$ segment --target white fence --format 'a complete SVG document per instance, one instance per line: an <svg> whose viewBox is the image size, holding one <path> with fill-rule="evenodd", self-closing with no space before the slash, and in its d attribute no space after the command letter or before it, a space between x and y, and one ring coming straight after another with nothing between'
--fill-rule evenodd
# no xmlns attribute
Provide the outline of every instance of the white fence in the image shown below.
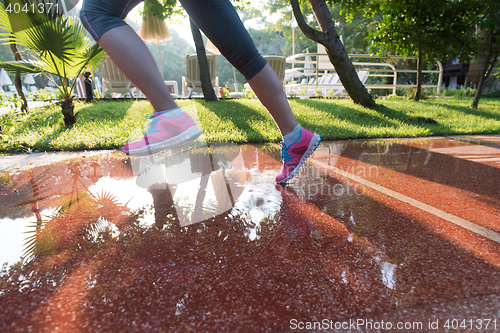
<svg viewBox="0 0 500 333"><path fill-rule="evenodd" d="M288 94L297 91L302 88L330 90L335 90L335 95L345 91L326 53L303 53L292 56L286 58L287 66L285 73L285 88ZM393 94L396 94L396 88L401 87L416 87L416 82L402 84L398 84L398 76L402 73L418 73L416 68L408 68L408 62L400 68L394 64L406 62L400 60L413 60L417 58L413 57L390 56L386 57L375 56L364 54L349 54L350 57L361 80L366 88L375 89L391 89ZM436 61L435 65L435 69L423 69L421 73L438 74L438 83L421 85L424 87L437 88L438 95L442 84L443 70L442 62ZM392 78L391 83L367 83L369 77ZM297 77L302 82L296 82Z"/></svg>

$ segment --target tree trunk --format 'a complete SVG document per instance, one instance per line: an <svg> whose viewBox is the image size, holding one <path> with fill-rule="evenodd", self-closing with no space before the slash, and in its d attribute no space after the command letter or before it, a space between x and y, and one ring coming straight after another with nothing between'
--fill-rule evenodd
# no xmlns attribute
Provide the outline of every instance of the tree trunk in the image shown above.
<svg viewBox="0 0 500 333"><path fill-rule="evenodd" d="M483 69L482 71L483 75L480 76L480 78L476 92L474 96L473 102L471 104L470 108L472 108L477 109L481 94L487 77L484 73L486 73L488 66L488 64L490 60L491 54L488 54L488 55L483 65Z"/></svg>
<svg viewBox="0 0 500 333"><path fill-rule="evenodd" d="M422 64L423 66L422 55L421 44L419 41L418 45L417 64L417 85L416 90L414 95L414 99L415 101L419 101L421 97L421 90L423 77L422 76Z"/></svg>
<svg viewBox="0 0 500 333"><path fill-rule="evenodd" d="M324 45L328 56L336 71L345 89L354 103L370 108L375 107L375 102L365 87L361 82L353 65L337 33L336 29L325 0L309 0L313 12L319 24L321 31L316 30L310 27L305 21L299 5L298 0L290 0L297 23L304 34L310 39Z"/></svg>
<svg viewBox="0 0 500 333"><path fill-rule="evenodd" d="M469 68L466 79L465 86L467 87L476 88L478 87L481 75L480 75L485 63L485 59L484 55L477 55L472 61L469 66Z"/></svg>
<svg viewBox="0 0 500 333"><path fill-rule="evenodd" d="M159 230L163 230L164 225L168 223L172 224L172 229L179 231L181 228L173 199L173 197L168 184L164 183L159 187L151 186L147 191L151 193L155 210L154 217L155 225ZM172 219L167 218L170 214L174 218Z"/></svg>
<svg viewBox="0 0 500 333"><path fill-rule="evenodd" d="M488 53L482 69L480 78L476 92L472 103L470 107L477 109L484 85L486 80L493 69L497 58L500 52L500 49L493 50L493 46L495 37L492 29L490 35L488 49ZM489 64L490 60L492 62L490 66Z"/></svg>
<svg viewBox="0 0 500 333"><path fill-rule="evenodd" d="M76 115L74 112L74 105L72 97L71 99L66 99L62 101L61 100L61 105L63 116L64 123L66 127L70 127L74 125L76 122L76 120L78 113Z"/></svg>
<svg viewBox="0 0 500 333"><path fill-rule="evenodd" d="M468 71L465 85L472 88L476 88L479 86L479 82L482 75L485 62L485 54L478 54L472 61L469 66L469 70ZM480 35L483 44L482 46L486 47L486 43L484 38L485 32L478 27L475 32L476 34Z"/></svg>
<svg viewBox="0 0 500 333"><path fill-rule="evenodd" d="M190 20L191 28L196 49L200 71L200 78L205 101L217 101L217 97L212 86L210 78L210 74L208 62L206 56L206 52L200 30L199 29L192 20Z"/></svg>
<svg viewBox="0 0 500 333"><path fill-rule="evenodd" d="M27 112L28 108L28 105L26 97L22 89L22 80L21 75L20 73L16 73L14 81L14 85L15 85L18 96L23 100L21 108L22 112ZM14 55L16 61L22 61L22 57L18 50L17 45L15 44L10 44L11 49Z"/></svg>

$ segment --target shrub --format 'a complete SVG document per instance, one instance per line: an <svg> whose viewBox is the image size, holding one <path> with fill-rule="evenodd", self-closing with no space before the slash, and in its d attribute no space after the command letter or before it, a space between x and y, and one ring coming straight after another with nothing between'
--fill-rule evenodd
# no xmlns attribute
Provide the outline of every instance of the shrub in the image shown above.
<svg viewBox="0 0 500 333"><path fill-rule="evenodd" d="M469 87L465 88L463 87L455 88L451 88L447 87L449 88L444 88L441 92L442 96L446 96L448 97L452 96L457 97L471 97L475 95L477 90L473 88Z"/></svg>
<svg viewBox="0 0 500 333"><path fill-rule="evenodd" d="M28 96L30 98L34 100L35 101L51 101L55 99L56 97L57 96L53 93L45 89L41 89L36 92L30 92Z"/></svg>

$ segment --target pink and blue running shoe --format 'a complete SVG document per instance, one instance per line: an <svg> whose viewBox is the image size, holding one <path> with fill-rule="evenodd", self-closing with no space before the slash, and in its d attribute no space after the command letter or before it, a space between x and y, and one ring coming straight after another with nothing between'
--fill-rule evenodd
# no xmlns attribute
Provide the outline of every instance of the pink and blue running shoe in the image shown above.
<svg viewBox="0 0 500 333"><path fill-rule="evenodd" d="M187 113L183 112L181 116L177 118L168 118L165 114L155 113L147 131L143 138L129 143L123 146L121 150L127 154L135 156L146 156L158 153L165 150L177 147L189 141L194 140L204 132L197 126L192 118Z"/></svg>
<svg viewBox="0 0 500 333"><path fill-rule="evenodd" d="M280 144L282 148L281 157L283 161L283 168L280 174L276 178L276 183L285 183L291 180L299 171L304 164L307 158L314 152L321 142L321 136L306 129L302 128L300 139L296 142L287 147L283 141Z"/></svg>

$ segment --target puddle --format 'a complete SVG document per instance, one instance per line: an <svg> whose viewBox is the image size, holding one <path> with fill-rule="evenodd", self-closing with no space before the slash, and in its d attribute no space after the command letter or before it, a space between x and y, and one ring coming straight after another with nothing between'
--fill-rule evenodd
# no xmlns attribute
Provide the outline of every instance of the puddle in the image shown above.
<svg viewBox="0 0 500 333"><path fill-rule="evenodd" d="M104 232L114 229L114 238L121 233L112 220L123 222L121 217L109 215L111 212L125 216L134 224L143 228L164 228L167 221L176 224L181 228L220 217L237 217L246 227L245 235L252 241L259 238L260 223L264 220L275 221L281 204L281 197L274 184L275 170L254 163L255 157L262 153L250 146L243 151L235 144L215 144L210 147L200 147L195 151L181 151L172 156L158 156L142 158L127 158L120 154L105 153L87 158L72 159L51 164L35 166L26 170L17 170L1 174L2 184L0 191L3 209L0 218L0 231L5 239L1 242L0 261L11 265L21 259L27 238L44 229L47 224L61 216L74 214L74 218L93 219L86 228L97 228L91 224L100 226L95 230Z"/></svg>
<svg viewBox="0 0 500 333"><path fill-rule="evenodd" d="M407 308L496 293L500 290L500 249L497 244L471 241L469 248L442 233L447 228L466 242L470 237L407 206L402 206L379 194L308 164L293 182L285 186L275 185L275 177L282 165L275 145L242 145L220 144L152 158L129 158L120 153L104 153L12 170L0 173L0 262L7 263L0 275L0 300L5 306L0 328L8 332L53 332L57 330L99 332L138 332L167 331L178 332L289 331L291 321L340 320L390 312L399 307ZM426 150L383 141L323 143L313 158L340 168L347 167L346 160L364 163L364 171L353 162L351 172L370 179L381 177L378 167L394 170L400 177L410 174L424 179L441 177L448 186L460 183L436 168L444 161L459 163L452 157L431 153ZM477 175L476 182L486 181L485 177ZM408 163L409 151L415 153Z"/></svg>

